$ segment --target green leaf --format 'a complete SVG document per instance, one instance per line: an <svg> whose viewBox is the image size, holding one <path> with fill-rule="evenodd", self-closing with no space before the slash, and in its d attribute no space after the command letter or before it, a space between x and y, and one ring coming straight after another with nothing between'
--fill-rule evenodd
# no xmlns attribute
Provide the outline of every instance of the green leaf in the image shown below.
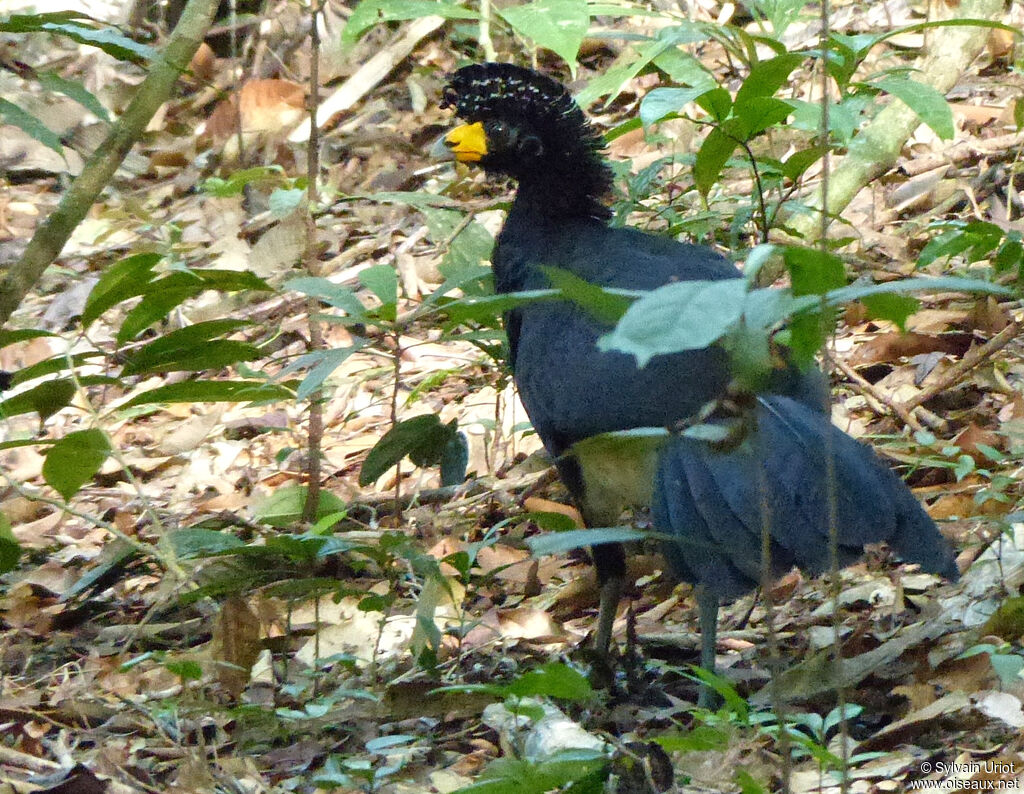
<svg viewBox="0 0 1024 794"><path fill-rule="evenodd" d="M728 747L730 734L716 727L698 724L692 729L684 733L674 733L664 734L655 738L655 742L668 752L701 752L723 750Z"/></svg>
<svg viewBox="0 0 1024 794"><path fill-rule="evenodd" d="M672 114L680 112L685 105L698 99L717 87L707 85L689 88L658 88L654 89L644 96L640 106L640 117L645 127L649 126Z"/></svg>
<svg viewBox="0 0 1024 794"><path fill-rule="evenodd" d="M601 350L618 350L635 356L639 366L643 366L655 355L703 348L720 339L742 315L747 288L743 278L715 281L687 281L672 283L655 290L631 305L614 330L599 339L598 345Z"/></svg>
<svg viewBox="0 0 1024 794"><path fill-rule="evenodd" d="M0 32L22 33L31 32L39 32L43 30L43 25L49 23L60 23L81 20L93 21L92 17L82 12L70 10L63 11L27 14L14 14L6 19L0 20Z"/></svg>
<svg viewBox="0 0 1024 794"><path fill-rule="evenodd" d="M795 53L789 53L756 63L737 92L734 105L739 114L741 107L755 98L762 98L773 97L788 80L791 74L806 58L805 54Z"/></svg>
<svg viewBox="0 0 1024 794"><path fill-rule="evenodd" d="M171 384L159 387L137 395L122 406L126 408L132 406L165 403L196 402L242 402L287 401L294 400L294 392L282 386L259 381L208 381L196 380Z"/></svg>
<svg viewBox="0 0 1024 794"><path fill-rule="evenodd" d="M439 462L441 483L442 487L457 485L465 481L469 459L469 448L467 439L464 433L457 432L452 434L444 448Z"/></svg>
<svg viewBox="0 0 1024 794"><path fill-rule="evenodd" d="M111 449L106 434L98 429L71 432L55 443L46 453L42 469L43 477L65 500L69 500L78 490L96 474L110 453Z"/></svg>
<svg viewBox="0 0 1024 794"><path fill-rule="evenodd" d="M278 188L273 190L268 200L268 206L272 215L276 218L282 218L288 215L300 207L308 192L299 188L286 189L282 188Z"/></svg>
<svg viewBox="0 0 1024 794"><path fill-rule="evenodd" d="M575 529L567 531L548 533L534 536L525 540L534 556L559 555L571 550L609 543L624 543L650 539L656 533L627 527L613 527L609 528Z"/></svg>
<svg viewBox="0 0 1024 794"><path fill-rule="evenodd" d="M624 296L613 294L598 286L584 280L569 271L556 267L542 267L541 269L553 287L561 292L565 297L581 307L600 323L609 326L616 324L633 302Z"/></svg>
<svg viewBox="0 0 1024 794"><path fill-rule="evenodd" d="M316 351L303 355L291 363L277 375L277 379L281 379L300 369L311 366L310 370L297 389L295 397L299 401L307 399L320 389L328 377L355 352L365 347L365 342L360 340L347 347Z"/></svg>
<svg viewBox="0 0 1024 794"><path fill-rule="evenodd" d="M108 111L96 97L83 86L80 82L66 79L52 71L36 72L36 77L43 88L51 92L63 94L84 107L100 119L107 122L111 121Z"/></svg>
<svg viewBox="0 0 1024 794"><path fill-rule="evenodd" d="M920 301L908 295L890 294L883 293L864 298L863 302L871 317L885 320L895 323L902 331L906 332L906 319L920 309Z"/></svg>
<svg viewBox="0 0 1024 794"><path fill-rule="evenodd" d="M232 533L198 527L190 527L170 531L167 536L176 555L183 559L202 558L211 556L244 546L244 542Z"/></svg>
<svg viewBox="0 0 1024 794"><path fill-rule="evenodd" d="M365 319L366 309L352 290L319 277L299 277L287 281L284 285L284 289L293 290L318 299L329 305L344 311L353 318Z"/></svg>
<svg viewBox="0 0 1024 794"><path fill-rule="evenodd" d="M740 122L744 139L749 139L754 137L767 129L783 122L793 113L793 109L788 103L773 97L752 97L742 104L736 103L735 108L736 115Z"/></svg>
<svg viewBox="0 0 1024 794"><path fill-rule="evenodd" d="M929 127L943 140L952 139L956 132L951 108L944 95L929 85L904 78L889 76L874 83L875 86L898 98L920 117L921 121Z"/></svg>
<svg viewBox="0 0 1024 794"><path fill-rule="evenodd" d="M536 0L527 4L495 9L516 32L540 46L555 52L569 65L571 72L575 76L577 58L580 46L589 28L589 11L585 0Z"/></svg>
<svg viewBox="0 0 1024 794"><path fill-rule="evenodd" d="M360 282L372 292L381 302L386 307L394 307L397 302L398 294L398 280L396 270L389 265L375 265L360 271L359 276Z"/></svg>
<svg viewBox="0 0 1024 794"><path fill-rule="evenodd" d="M258 501L252 508L255 520L279 528L283 528L295 525L300 519L304 510L308 494L308 487L303 485L285 485L274 490L264 499ZM314 521L331 513L344 513L348 508L347 504L332 492L322 489L319 493L317 511Z"/></svg>
<svg viewBox="0 0 1024 794"><path fill-rule="evenodd" d="M8 346L12 344L37 338L48 337L55 337L59 335L50 332L36 329L14 329L6 330L0 329L0 348Z"/></svg>
<svg viewBox="0 0 1024 794"><path fill-rule="evenodd" d="M68 405L75 394L75 383L69 379L55 379L43 383L0 402L0 418L5 418L34 411L39 414L40 420L45 420Z"/></svg>
<svg viewBox="0 0 1024 794"><path fill-rule="evenodd" d="M786 331L788 336L787 344L793 356L794 362L800 367L806 367L813 361L816 354L835 327L834 311L826 310L825 312L817 311L803 313L793 316Z"/></svg>
<svg viewBox="0 0 1024 794"><path fill-rule="evenodd" d="M160 262L162 257L155 253L142 253L128 257L107 268L90 292L82 313L82 327L87 328L108 309L120 302L144 294L153 277L152 270Z"/></svg>
<svg viewBox="0 0 1024 794"><path fill-rule="evenodd" d="M13 533L10 521L4 514L0 513L0 576L15 569L21 555L21 547Z"/></svg>
<svg viewBox="0 0 1024 794"><path fill-rule="evenodd" d="M824 156L828 147L818 146L815 146L797 151L790 155L783 163L782 172L784 176L793 181L796 181L812 165Z"/></svg>
<svg viewBox="0 0 1024 794"><path fill-rule="evenodd" d="M20 129L34 139L52 150L63 158L63 146L60 138L39 119L7 100L0 98L0 117L7 123Z"/></svg>
<svg viewBox="0 0 1024 794"><path fill-rule="evenodd" d="M432 466L440 462L451 437L458 432L456 419L446 425L441 423L440 417L435 414L427 414L396 423L369 452L360 471L359 484L365 486L373 482L407 455L415 465L422 467Z"/></svg>
<svg viewBox="0 0 1024 794"><path fill-rule="evenodd" d="M122 372L124 376L177 371L197 371L222 368L241 361L255 360L261 356L259 348L251 343L216 338L249 324L243 320L224 319L202 322L165 334L128 355Z"/></svg>
<svg viewBox="0 0 1024 794"><path fill-rule="evenodd" d="M204 287L199 282L173 287L169 286L172 279L168 277L157 281L152 284L168 283L164 289L150 292L134 307L127 313L115 337L117 345L125 345L151 326L167 317L174 308L203 291Z"/></svg>
<svg viewBox="0 0 1024 794"><path fill-rule="evenodd" d="M551 697L573 701L582 701L591 697L592 689L585 676L562 663L552 662L522 675L508 686L508 694L520 697Z"/></svg>
<svg viewBox="0 0 1024 794"><path fill-rule="evenodd" d="M118 60L138 62L155 60L159 55L157 51L147 45L136 42L120 33L114 28L97 29L73 23L46 23L40 26L42 31L64 35L77 42L97 47Z"/></svg>
<svg viewBox="0 0 1024 794"><path fill-rule="evenodd" d="M737 140L720 127L715 127L705 139L696 155L693 169L695 184L697 188L703 196L707 196L718 179L725 165L735 150L738 144Z"/></svg>
<svg viewBox="0 0 1024 794"><path fill-rule="evenodd" d="M98 358L102 358L106 355L100 350L94 350L75 354L69 357L63 353L41 361L28 367L21 368L12 373L12 385L17 385L31 381L44 376L67 371ZM84 379L91 376L83 376L80 380L85 386Z"/></svg>
<svg viewBox="0 0 1024 794"><path fill-rule="evenodd" d="M197 681L202 679L202 668L197 662L191 661L171 661L164 663L164 667L170 672L184 681Z"/></svg>
<svg viewBox="0 0 1024 794"><path fill-rule="evenodd" d="M347 46L355 43L363 32L379 23L415 19L435 15L450 19L477 19L480 15L456 3L439 0L362 0L353 11L342 33L342 42Z"/></svg>
<svg viewBox="0 0 1024 794"><path fill-rule="evenodd" d="M792 291L795 296L812 295L820 295L847 285L845 271L841 258L831 253L801 246L788 246L783 249L783 257L791 279Z"/></svg>
<svg viewBox="0 0 1024 794"><path fill-rule="evenodd" d="M716 87L701 94L696 100L699 106L704 109L716 122L724 122L732 112L733 106L733 100L730 94L725 88Z"/></svg>

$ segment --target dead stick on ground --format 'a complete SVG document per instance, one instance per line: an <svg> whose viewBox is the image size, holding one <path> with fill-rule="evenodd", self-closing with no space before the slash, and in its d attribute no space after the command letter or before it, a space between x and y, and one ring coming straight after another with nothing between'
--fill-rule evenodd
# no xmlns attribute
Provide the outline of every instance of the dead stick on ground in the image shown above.
<svg viewBox="0 0 1024 794"><path fill-rule="evenodd" d="M996 352L1004 347L1020 334L1020 325L1012 321L1009 325L981 346L969 349L965 355L937 377L936 381L903 404L903 410L910 411L926 402L956 383L970 371L986 361Z"/></svg>
<svg viewBox="0 0 1024 794"><path fill-rule="evenodd" d="M911 411L906 409L887 395L883 394L845 362L837 357L829 356L832 362L851 382L854 389L860 392L868 399L893 412L908 426L915 431L919 431L923 429L921 425L913 415Z"/></svg>

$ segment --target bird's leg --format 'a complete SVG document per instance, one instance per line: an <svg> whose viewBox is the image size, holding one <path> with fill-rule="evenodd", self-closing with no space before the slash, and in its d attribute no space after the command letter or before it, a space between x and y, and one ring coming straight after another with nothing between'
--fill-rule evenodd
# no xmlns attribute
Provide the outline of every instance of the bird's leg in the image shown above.
<svg viewBox="0 0 1024 794"><path fill-rule="evenodd" d="M617 608L623 591L626 572L625 551L621 543L595 545L591 550L600 588L599 615L595 635L594 648L598 657L607 662ZM587 526L602 526L602 524L588 522Z"/></svg>
<svg viewBox="0 0 1024 794"><path fill-rule="evenodd" d="M601 582L598 619L595 633L594 648L598 655L606 659L608 657L614 622L623 589L623 579L621 575L610 575Z"/></svg>
<svg viewBox="0 0 1024 794"><path fill-rule="evenodd" d="M699 618L699 625L701 636L701 667L706 671L713 674L715 670L717 638L717 621L719 604L717 596L712 593L703 585L698 585L695 590L695 594L698 606ZM701 683L698 698L697 707L711 709L717 706L718 697L714 690L706 684Z"/></svg>

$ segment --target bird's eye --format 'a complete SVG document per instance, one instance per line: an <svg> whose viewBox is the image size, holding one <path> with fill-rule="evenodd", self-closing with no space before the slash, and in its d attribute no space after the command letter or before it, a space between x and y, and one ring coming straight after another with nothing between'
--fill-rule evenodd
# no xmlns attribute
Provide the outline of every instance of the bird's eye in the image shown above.
<svg viewBox="0 0 1024 794"><path fill-rule="evenodd" d="M491 129L492 133L501 136L507 135L509 129L508 125L504 122L500 121L492 122Z"/></svg>

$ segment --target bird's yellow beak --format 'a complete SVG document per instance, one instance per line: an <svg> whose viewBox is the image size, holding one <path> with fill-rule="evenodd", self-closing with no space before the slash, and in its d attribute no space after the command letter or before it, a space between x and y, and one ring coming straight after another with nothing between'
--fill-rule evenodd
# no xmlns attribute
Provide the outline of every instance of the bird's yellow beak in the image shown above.
<svg viewBox="0 0 1024 794"><path fill-rule="evenodd" d="M466 163L479 162L487 153L487 144L486 135L482 122L462 125L453 129L437 141L431 152L435 157L451 159Z"/></svg>

